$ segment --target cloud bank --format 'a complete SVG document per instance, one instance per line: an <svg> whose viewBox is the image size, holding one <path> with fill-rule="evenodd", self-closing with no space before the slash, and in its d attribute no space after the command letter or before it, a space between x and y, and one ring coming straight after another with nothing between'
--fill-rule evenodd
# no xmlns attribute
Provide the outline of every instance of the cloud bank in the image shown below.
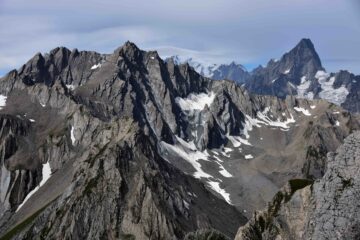
<svg viewBox="0 0 360 240"><path fill-rule="evenodd" d="M20 0L1 0L0 5L0 74L19 67L37 52L46 52L58 46L103 52L111 52L128 40L135 42L141 48L158 50L161 55L184 54L215 63L225 63L234 60L250 68L260 64L264 64L271 58L277 58L290 49L303 37L312 39L326 69L333 71L347 69L360 74L360 6L356 0L347 1L339 0L279 0L275 1L261 0L175 0L171 1L159 0L146 1L132 0L105 0L101 1L87 0L66 0L58 1L38 0L34 1Z"/></svg>

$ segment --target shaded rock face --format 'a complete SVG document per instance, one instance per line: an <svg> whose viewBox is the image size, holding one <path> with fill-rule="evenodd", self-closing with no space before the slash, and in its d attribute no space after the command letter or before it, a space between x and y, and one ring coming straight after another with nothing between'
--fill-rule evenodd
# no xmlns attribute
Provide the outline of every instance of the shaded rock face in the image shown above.
<svg viewBox="0 0 360 240"><path fill-rule="evenodd" d="M1 184L0 193L1 199L0 210L0 214L3 215L8 211L15 211L17 206L19 205L32 188L36 186L41 178L41 172L35 162L35 165L31 151L33 150L31 146L25 146L27 140L29 140L30 130L30 122L22 120L16 117L12 117L11 115L3 115L0 119L1 131L0 129L1 135L0 137L1 141ZM20 153L19 149L27 151L27 155L23 154L21 155L26 158L24 159L19 158ZM14 165L19 165L21 169L14 171ZM18 156L13 156L17 153Z"/></svg>
<svg viewBox="0 0 360 240"><path fill-rule="evenodd" d="M132 139L128 139L135 126L125 121L117 122L122 128L114 138L103 146L99 145L97 149L83 157L83 161L76 162L76 170L71 184L60 197L51 202L49 206L39 214L33 225L27 226L21 234L17 235L14 239L37 239L43 237L50 238L95 239L104 238L116 239L133 236L137 239L181 239L186 232L194 231L199 228L215 228L220 229L227 235L232 236L237 224L246 220L234 209L208 192L200 183L170 166L158 156L153 145L146 136L139 134ZM232 221L225 223L219 219L231 216ZM202 204L209 201L210 205Z"/></svg>
<svg viewBox="0 0 360 240"><path fill-rule="evenodd" d="M58 48L43 56L38 54L21 68L0 79L0 93L7 96L6 104L0 111L0 120L4 117L1 133L2 155L0 223L0 235L12 236L16 239L64 238L69 239L129 238L144 239L181 239L190 232L212 228L230 238L234 236L239 225L245 224L246 218L253 210L264 206L286 181L295 177L304 177L315 179L323 176L327 167L324 157L329 151L333 151L342 143L344 138L359 127L358 117L334 105L321 100L312 101L289 96L285 99L251 94L230 80L214 81L199 74L187 64L177 65L172 61L163 62L156 52L146 52L139 49L130 41L110 54L103 54Z"/></svg>
<svg viewBox="0 0 360 240"><path fill-rule="evenodd" d="M334 153L329 153L327 160L327 169L323 177L312 183L307 180L293 180L289 182L288 186L278 193L269 205L268 209L256 213L252 219L244 226L240 228L235 239L347 239L358 239L360 235L358 222L360 215L360 207L355 202L358 197L360 184L358 178L358 173L360 165L359 151L360 141L360 133L357 132L347 137L343 145Z"/></svg>

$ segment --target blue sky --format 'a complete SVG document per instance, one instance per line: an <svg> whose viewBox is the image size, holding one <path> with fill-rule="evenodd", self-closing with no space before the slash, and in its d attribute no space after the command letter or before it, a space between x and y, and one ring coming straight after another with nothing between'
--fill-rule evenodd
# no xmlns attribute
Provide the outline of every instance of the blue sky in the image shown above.
<svg viewBox="0 0 360 240"><path fill-rule="evenodd" d="M208 63L226 63L234 60L250 68L267 62L270 58L278 58L293 47L302 37L311 38L327 71L336 71L340 69L347 69L355 73L360 74L360 4L355 0L196 0L154 0L150 1L128 0L105 0L101 1L87 0L63 0L59 1L39 0L0 0L0 75L14 68L18 68L37 52L46 52L58 46L109 53L128 40L135 42L139 47L148 50L158 50L162 56L176 54L192 56Z"/></svg>

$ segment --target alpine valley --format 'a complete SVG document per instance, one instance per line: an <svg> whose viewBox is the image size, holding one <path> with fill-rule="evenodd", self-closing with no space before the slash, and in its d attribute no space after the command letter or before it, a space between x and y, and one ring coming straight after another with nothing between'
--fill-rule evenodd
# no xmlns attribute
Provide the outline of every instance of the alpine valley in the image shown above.
<svg viewBox="0 0 360 240"><path fill-rule="evenodd" d="M110 54L56 48L46 54L37 54L19 69L10 72L0 79L0 168L0 239L175 239L200 240L223 239L336 239L340 236L348 236L344 239L360 239L360 206L356 203L360 194L360 133L359 101L360 77L345 71L326 73L310 39L303 39L297 46L277 61L271 60L266 67L260 67L249 73L237 63L218 66L198 72L186 60L184 64L175 56L162 61L156 51L142 51L133 43L127 42Z"/></svg>

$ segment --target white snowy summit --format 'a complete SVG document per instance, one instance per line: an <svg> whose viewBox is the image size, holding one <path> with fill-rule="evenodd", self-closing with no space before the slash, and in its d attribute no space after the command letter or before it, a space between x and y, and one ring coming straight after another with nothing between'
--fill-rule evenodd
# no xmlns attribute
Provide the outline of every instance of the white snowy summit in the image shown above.
<svg viewBox="0 0 360 240"><path fill-rule="evenodd" d="M240 84L244 83L248 79L250 75L244 66L233 61L228 64L224 64L209 63L200 59L196 59L192 57L188 57L177 55L169 57L165 60L168 61L171 59L178 65L186 63L193 67L195 71L204 76L216 80L224 80L222 79L232 80Z"/></svg>

